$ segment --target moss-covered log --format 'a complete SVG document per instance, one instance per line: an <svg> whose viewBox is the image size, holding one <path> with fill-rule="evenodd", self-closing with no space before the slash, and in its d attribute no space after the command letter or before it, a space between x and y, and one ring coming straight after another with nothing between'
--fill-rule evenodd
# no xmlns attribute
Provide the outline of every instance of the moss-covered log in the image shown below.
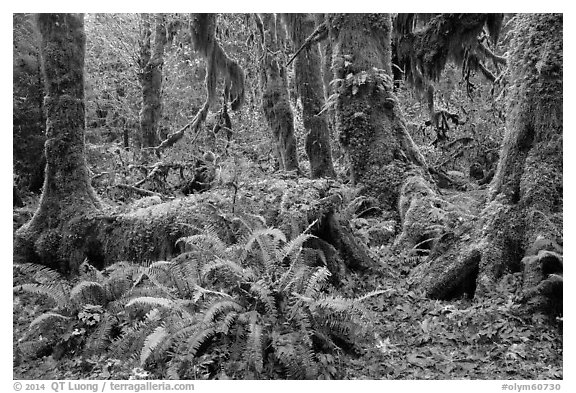
<svg viewBox="0 0 576 393"><path fill-rule="evenodd" d="M386 209L395 210L401 186L410 168L425 166L425 161L407 131L398 101L392 91L391 52L391 20L389 14L333 14L328 16L330 40L333 52L332 61L337 96L335 109L336 115L336 129L341 143L350 159L352 183L365 185L366 192L377 198Z"/></svg>
<svg viewBox="0 0 576 393"><path fill-rule="evenodd" d="M537 255L543 250L554 251L562 244L563 200L562 148L563 136L562 132L563 44L562 39L563 19L561 14L528 14L519 16L509 59L512 80L507 117L507 128L497 172L491 185L488 203L480 215L477 231L469 241L446 244L450 252L439 258L430 260L425 267L415 272L414 278L430 296L441 298L449 297L455 288L463 282L465 275L454 275L455 268L465 272L477 272L477 294L489 293L499 278L506 273L524 271L526 292L553 273L534 265L534 258L524 258Z"/></svg>
<svg viewBox="0 0 576 393"><path fill-rule="evenodd" d="M311 178L330 177L335 179L336 175L333 167L330 143L330 136L326 116L320 113L324 104L323 95L324 88L321 76L321 67L318 46L313 44L309 49L304 50L295 58L294 65L296 89L302 103L303 123L306 133L305 148L310 164ZM294 47L299 49L307 38L313 33L315 26L313 15L293 13L291 14L281 14Z"/></svg>
<svg viewBox="0 0 576 393"><path fill-rule="evenodd" d="M271 132L281 170L291 171L299 170L296 139L294 133L294 121L289 99L286 69L282 60L278 58L277 54L280 49L276 35L276 20L274 14L260 14L263 38L263 50L260 74L263 88L262 101L262 106L264 114Z"/></svg>

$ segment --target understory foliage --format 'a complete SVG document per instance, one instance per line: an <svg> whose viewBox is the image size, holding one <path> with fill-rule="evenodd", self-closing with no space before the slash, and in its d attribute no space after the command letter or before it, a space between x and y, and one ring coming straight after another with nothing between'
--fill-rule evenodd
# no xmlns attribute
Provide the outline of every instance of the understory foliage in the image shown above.
<svg viewBox="0 0 576 393"><path fill-rule="evenodd" d="M289 241L279 229L251 225L248 220L237 218L244 229L235 244L227 245L221 240L214 229L209 227L197 234L178 240L185 252L170 261L158 261L143 267L125 263L118 263L101 272L84 263L82 277L74 285L52 270L34 265L19 265L19 269L35 282L18 285L14 290L50 297L56 307L33 320L20 346L24 356L61 355L73 351L85 354L104 353L108 347L112 358L133 360L163 376L173 379L253 378L331 379L339 376L334 364L341 353L354 353L356 340L365 333L366 323L361 302L383 292L372 291L361 297L345 298L335 293L328 283L330 273L325 265L314 266L320 253L303 246L313 235L303 234ZM30 353L29 348L44 340L46 345L43 353Z"/></svg>

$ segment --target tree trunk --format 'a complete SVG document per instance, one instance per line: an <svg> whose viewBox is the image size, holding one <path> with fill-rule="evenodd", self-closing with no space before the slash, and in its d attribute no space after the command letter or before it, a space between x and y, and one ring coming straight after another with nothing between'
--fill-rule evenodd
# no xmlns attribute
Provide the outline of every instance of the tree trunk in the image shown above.
<svg viewBox="0 0 576 393"><path fill-rule="evenodd" d="M488 204L480 215L480 221L473 225L480 228L471 239L452 242L448 247L448 251L438 258L431 258L413 274L414 281L419 283L430 297L447 298L458 294L458 288L466 281L475 283L477 296L489 293L501 276L509 272L524 271L524 290L528 291L552 274L561 272L561 257L557 255L558 263L550 263L550 255L544 251L560 254L562 241L563 171L562 161L563 155L563 111L562 79L563 73L563 18L561 14L528 14L519 16L509 58L511 87L507 119L507 128L497 172L491 184Z"/></svg>
<svg viewBox="0 0 576 393"><path fill-rule="evenodd" d="M162 91L162 69L164 61L164 48L167 41L164 14L155 14L155 26L154 43L152 46L151 39L152 34L149 14L142 14L143 35L140 45L140 55L139 64L141 69L139 74L139 78L142 88L142 105L140 113L140 124L142 136L142 147L156 147L159 143L158 127L162 112L161 89Z"/></svg>
<svg viewBox="0 0 576 393"><path fill-rule="evenodd" d="M76 217L98 211L101 205L91 185L86 165L84 147L85 110L84 101L84 80L83 76L85 41L83 15L73 14L39 14L37 24L41 37L40 50L46 90L45 105L47 122L46 127L47 140L45 144L45 154L47 162L43 190L38 208L31 221L19 229L15 236L14 248L17 260L42 263L65 271L69 270L68 262L59 257L68 245L67 231L69 222Z"/></svg>
<svg viewBox="0 0 576 393"><path fill-rule="evenodd" d="M317 45L313 45L309 49L305 50L296 57L294 64L297 93L301 100L303 111L303 124L307 133L305 143L306 152L309 159L312 178L328 177L335 178L336 174L333 166L328 125L325 115L319 115L324 104L323 95L323 82L321 78L321 68L319 52ZM295 49L300 48L307 37L311 35L315 28L313 17L309 14L282 14L293 45Z"/></svg>
<svg viewBox="0 0 576 393"><path fill-rule="evenodd" d="M273 14L260 14L263 30L263 54L261 66L261 79L263 88L262 105L265 117L271 130L280 164L280 169L288 171L295 170L299 171L296 139L294 135L294 122L288 94L286 69L283 63L275 53L280 49L277 42L275 18Z"/></svg>
<svg viewBox="0 0 576 393"><path fill-rule="evenodd" d="M401 186L410 168L425 167L425 161L407 131L403 117L396 98L392 91L391 52L391 19L389 14L330 14L328 19L331 44L333 52L332 63L334 78L339 82L335 85L337 97L335 109L336 113L336 129L339 139L347 154L351 165L351 179L353 183L365 186L366 193L376 197L387 210L395 210Z"/></svg>

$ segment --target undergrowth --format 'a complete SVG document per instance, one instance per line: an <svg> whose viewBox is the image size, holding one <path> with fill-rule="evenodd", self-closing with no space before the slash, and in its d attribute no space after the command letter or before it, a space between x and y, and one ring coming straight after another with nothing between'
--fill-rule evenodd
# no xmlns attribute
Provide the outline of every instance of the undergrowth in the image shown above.
<svg viewBox="0 0 576 393"><path fill-rule="evenodd" d="M179 379L224 379L233 378L256 379L282 378L301 379L329 379L342 377L342 371L337 366L342 355L358 353L357 341L370 327L361 303L384 292L375 289L360 297L342 297L329 284L330 271L323 265L317 266L318 252L304 247L312 235L302 234L289 241L279 229L253 225L241 219L245 229L234 244L225 244L211 226L195 235L179 239L185 252L171 260L154 262L146 266L118 263L101 272L84 263L81 276L72 283L49 268L29 264L16 266L31 282L15 286L14 291L18 294L25 292L51 299L53 307L32 321L27 332L19 339L18 352L22 360L50 355L56 359L66 356L92 356L106 354L109 358L124 360L148 370L156 377Z"/></svg>

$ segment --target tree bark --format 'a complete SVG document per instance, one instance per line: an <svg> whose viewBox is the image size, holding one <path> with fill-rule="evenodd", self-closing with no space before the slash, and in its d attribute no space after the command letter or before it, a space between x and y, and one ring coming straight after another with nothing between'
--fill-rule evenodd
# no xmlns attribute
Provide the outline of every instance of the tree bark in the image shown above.
<svg viewBox="0 0 576 393"><path fill-rule="evenodd" d="M321 78L321 68L319 52L317 45L313 45L297 56L294 62L296 85L297 93L301 100L303 111L303 124L306 131L305 149L310 163L311 178L330 177L335 179L336 175L333 167L330 143L330 136L326 116L320 113L324 104L323 95L323 82ZM291 40L295 49L301 47L307 37L311 35L315 28L313 17L309 14L283 14L283 18Z"/></svg>
<svg viewBox="0 0 576 393"><path fill-rule="evenodd" d="M142 88L142 105L140 113L140 123L143 147L154 147L158 145L160 141L158 133L158 128L162 113L162 102L161 98L162 86L162 69L164 61L164 48L167 41L165 22L165 18L163 14L156 14L154 17L154 39L152 45L152 31L149 14L142 14L142 21L143 35L140 44L140 57L139 61L140 69L139 78Z"/></svg>
<svg viewBox="0 0 576 393"><path fill-rule="evenodd" d="M275 53L280 50L277 40L275 18L273 14L260 14L263 30L263 54L260 73L263 89L262 102L263 112L272 133L281 170L290 171L294 170L299 171L296 139L294 133L294 121L289 99L286 70L285 66Z"/></svg>
<svg viewBox="0 0 576 393"><path fill-rule="evenodd" d="M463 282L473 280L476 296L489 294L494 288L498 279L508 272L524 272L524 290L529 291L550 276L559 272L543 267L551 259L545 251L561 254L563 214L563 176L562 172L563 142L562 80L563 74L563 18L561 14L527 14L519 16L509 58L511 87L507 117L507 129L496 174L491 184L488 202L474 226L479 228L474 234L443 245L448 250L438 257L432 257L414 272L413 277L430 297L447 298L457 295ZM553 265L561 266L561 262Z"/></svg>
<svg viewBox="0 0 576 393"><path fill-rule="evenodd" d="M332 61L337 96L335 108L336 116L336 131L350 161L352 183L365 186L365 192L377 198L387 210L395 210L401 186L410 168L425 167L425 161L407 131L403 117L396 98L392 91L391 52L391 19L389 14L330 14L328 18L330 39L333 52Z"/></svg>
<svg viewBox="0 0 576 393"><path fill-rule="evenodd" d="M85 41L83 15L73 14L40 14L37 18L37 24L41 37L40 50L46 90L45 104L47 140L45 144L45 154L47 162L43 190L38 209L31 220L16 232L14 247L16 260L42 263L65 271L69 270L68 261L62 258L69 246L68 223L76 217L98 211L102 206L91 185L85 160L84 141L85 116L84 95L84 59Z"/></svg>
<svg viewBox="0 0 576 393"><path fill-rule="evenodd" d="M490 187L490 203L486 209L487 220L483 235L487 245L480 266L479 285L488 288L506 271L518 264L519 260L501 259L502 255L510 254L512 246L516 245L520 259L540 237L562 244L563 198L563 44L563 18L561 14L527 14L522 15L511 46L510 61L512 84L507 119L507 133L504 140L497 171ZM506 224L497 227L498 221ZM539 250L531 250L532 254Z"/></svg>

